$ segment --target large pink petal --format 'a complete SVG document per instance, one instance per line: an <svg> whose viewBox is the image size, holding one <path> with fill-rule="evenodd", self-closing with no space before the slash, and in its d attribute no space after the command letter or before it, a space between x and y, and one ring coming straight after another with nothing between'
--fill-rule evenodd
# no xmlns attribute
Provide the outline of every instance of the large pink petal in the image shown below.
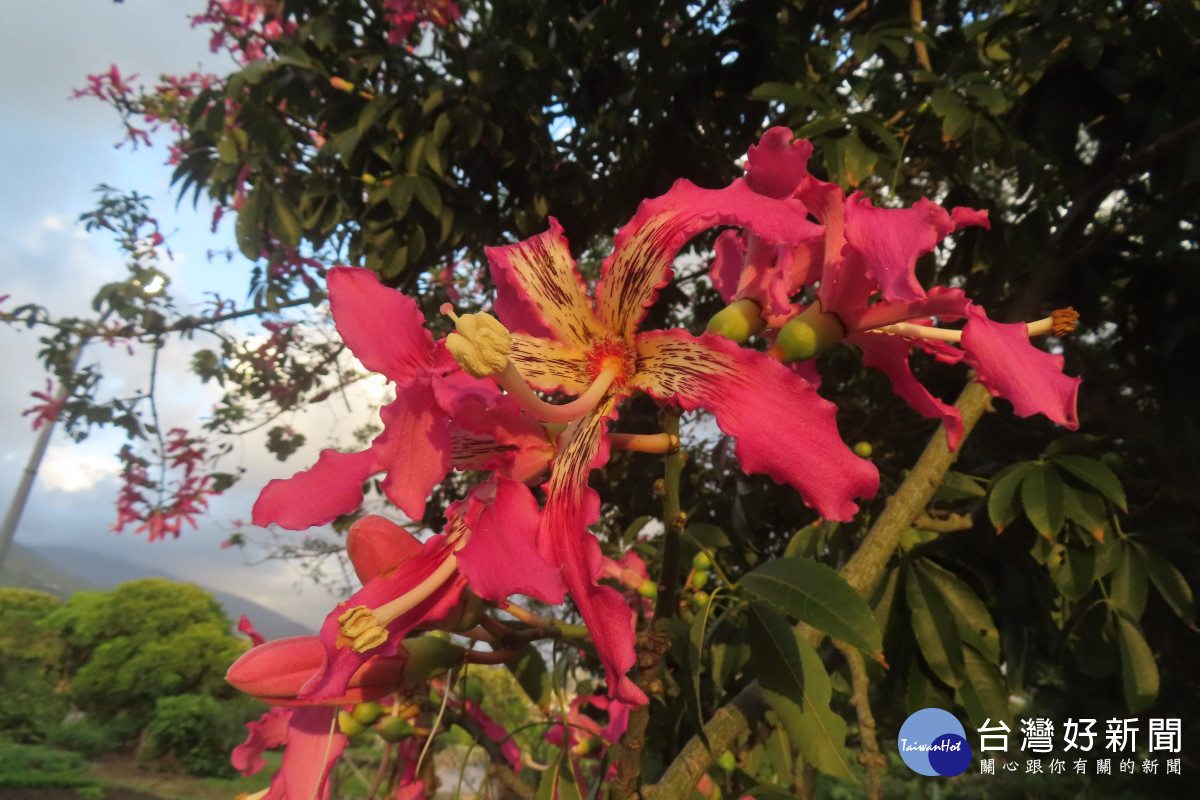
<svg viewBox="0 0 1200 800"><path fill-rule="evenodd" d="M248 735L246 740L232 751L231 758L232 765L244 776L249 776L257 773L267 765L262 755L263 751L278 747L286 743L288 726L292 711L279 707L271 707L260 719L246 723Z"/></svg>
<svg viewBox="0 0 1200 800"><path fill-rule="evenodd" d="M849 337L849 341L862 349L864 365L880 370L890 379L894 392L920 414L928 418L941 420L945 425L949 450L955 450L964 433L961 415L956 408L935 398L912 374L908 360L911 345L903 338L877 333L865 333Z"/></svg>
<svg viewBox="0 0 1200 800"><path fill-rule="evenodd" d="M803 179L808 175L807 164L813 150L811 143L806 140L798 139L793 141L793 132L787 127L774 127L765 132L758 145L753 145L748 149L745 181L757 193L776 198L792 197Z"/></svg>
<svg viewBox="0 0 1200 800"><path fill-rule="evenodd" d="M803 203L793 200L779 200L756 193L741 178L725 188L717 190L702 189L685 180L678 180L665 195L642 202L632 220L620 229L614 239L614 252L604 261L602 278L597 288L598 313L605 329L628 340L661 288L671 279L673 262L678 251L692 236L717 225L737 225L750 229L764 241L772 244L795 243L821 236L821 229L808 219Z"/></svg>
<svg viewBox="0 0 1200 800"><path fill-rule="evenodd" d="M280 769L272 783L270 797L274 796L276 780L281 780L283 792L281 797L291 800L295 798L326 800L329 796L328 780L334 764L348 745L348 737L340 731L336 723L338 708L334 706L293 708L287 736L287 744Z"/></svg>
<svg viewBox="0 0 1200 800"><path fill-rule="evenodd" d="M910 208L892 209L875 209L869 200L856 193L847 200L845 208L845 234L848 248L856 255L859 264L854 265L879 283L884 300L911 301L922 299L926 294L914 274L917 258L933 250L944 237L955 229L950 214L938 205L924 198ZM851 269L849 253L845 269Z"/></svg>
<svg viewBox="0 0 1200 800"><path fill-rule="evenodd" d="M424 515L426 500L434 486L441 481L449 470L452 442L448 417L436 402L434 389L427 384L419 382L406 387L398 387L397 399L380 411L385 430L375 441L372 448L388 474L380 485L386 496L411 519L420 520Z"/></svg>
<svg viewBox="0 0 1200 800"><path fill-rule="evenodd" d="M936 317L942 322L959 319L966 316L970 301L961 289L937 286L930 289L924 298L908 302L897 302L881 301L859 309L855 312L842 314L842 321L852 333L868 330L903 321L917 320L923 318Z"/></svg>
<svg viewBox="0 0 1200 800"><path fill-rule="evenodd" d="M734 301L739 290L746 261L746 250L743 244L741 232L730 229L721 232L714 244L714 255L709 271L709 276L714 288L727 304Z"/></svg>
<svg viewBox="0 0 1200 800"><path fill-rule="evenodd" d="M1017 415L1024 417L1039 413L1071 430L1078 428L1076 409L1078 390L1081 378L1063 375L1064 357L1039 350L1029 340L1025 323L1006 324L990 321L981 307L973 306L968 311L968 321L963 330L962 341L966 361L976 370L978 379L994 395L1002 397L1011 402Z"/></svg>
<svg viewBox="0 0 1200 800"><path fill-rule="evenodd" d="M255 525L264 526L274 523L288 530L301 530L331 522L338 516L352 512L361 504L363 482L384 468L374 448L359 452L345 453L330 449L323 450L314 466L287 479L274 479L263 489L253 507L252 520Z"/></svg>
<svg viewBox="0 0 1200 800"><path fill-rule="evenodd" d="M467 543L458 553L459 570L467 579L472 590L482 598L499 603L516 594L528 595L552 606L562 602L565 589L559 570L545 561L539 553L536 542L540 519L537 501L526 486L501 477L494 477L490 482L472 491L472 508L467 515L467 522L472 532Z"/></svg>
<svg viewBox="0 0 1200 800"><path fill-rule="evenodd" d="M551 476L546 486L547 497L539 533L539 548L554 563L561 565L567 588L583 618L605 669L609 695L635 705L647 702L645 695L626 675L635 662L635 636L630 609L616 589L596 583L604 568L599 544L586 527L598 517L598 504L594 491L587 487L588 474L603 450L604 429L617 401L611 394L562 438Z"/></svg>
<svg viewBox="0 0 1200 800"><path fill-rule="evenodd" d="M539 336L549 336L561 342L574 345L583 345L603 332L598 323L587 289L570 254L568 243L557 220L550 218L550 230L513 245L485 248L497 290L494 307L500 320L512 330Z"/></svg>
<svg viewBox="0 0 1200 800"><path fill-rule="evenodd" d="M858 509L852 498L873 496L878 487L878 474L872 465L849 450L837 433L836 406L820 397L812 385L780 363L756 351L743 349L723 337L709 334L696 338L682 331L658 331L637 335L638 369L632 384L659 399L676 400L688 411L701 406L712 411L720 428L737 440L737 456L745 471L765 473L776 481L794 486L807 503L829 519L850 520Z"/></svg>
<svg viewBox="0 0 1200 800"><path fill-rule="evenodd" d="M330 296L330 306L339 334L357 358L368 370L382 374L390 380L403 384L412 382L418 373L433 365L433 338L424 327L424 317L416 302L398 291L383 286L374 272L363 268L338 267L330 270L327 278Z"/></svg>

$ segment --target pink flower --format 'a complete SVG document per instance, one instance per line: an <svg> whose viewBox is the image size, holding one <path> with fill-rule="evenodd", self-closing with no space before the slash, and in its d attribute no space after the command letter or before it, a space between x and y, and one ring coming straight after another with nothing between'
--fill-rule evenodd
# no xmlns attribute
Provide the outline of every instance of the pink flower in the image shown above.
<svg viewBox="0 0 1200 800"><path fill-rule="evenodd" d="M451 0L384 0L384 15L391 29L388 42L393 45L402 44L407 38L413 26L419 23L432 23L439 27L445 27L461 18L461 12Z"/></svg>
<svg viewBox="0 0 1200 800"><path fill-rule="evenodd" d="M604 567L599 546L586 527L598 518L598 497L587 485L588 472L608 460L607 426L621 400L637 390L690 411L703 406L715 414L717 424L737 441L737 454L745 470L764 473L799 490L804 500L829 518L849 519L857 510L852 498L874 495L879 477L872 466L849 451L837 434L834 406L820 398L810 383L772 359L711 334L697 337L681 330L637 332L638 325L671 275L671 266L679 248L695 234L719 224L748 226L765 242L789 244L815 235L801 203L761 196L741 180L722 190L705 190L680 180L666 195L644 202L631 222L618 232L593 300L572 259L560 226L552 218L550 230L520 243L487 250L497 290L495 310L513 332L508 364L499 375L500 383L532 413L559 423L575 418L559 440L538 535L539 549L562 568L569 592L581 612L606 669L610 696L636 705L646 698L625 674L635 660L630 610L617 590L597 583ZM522 384L547 392L560 390L581 396L573 404L546 409Z"/></svg>
<svg viewBox="0 0 1200 800"><path fill-rule="evenodd" d="M536 543L538 505L527 487L510 479L494 476L448 509L446 532L433 536L417 548L407 532L375 516L356 523L348 549L365 586L328 616L319 635L327 660L298 694L306 702L326 702L342 696L366 664L375 659L403 655L402 639L416 628L460 624L462 595L467 584L478 597L498 604L514 594L523 594L553 605L563 601L564 587L559 573L539 552Z"/></svg>
<svg viewBox="0 0 1200 800"><path fill-rule="evenodd" d="M381 485L385 495L411 519L422 519L428 494L450 469L488 469L520 481L535 480L544 470L554 450L541 425L491 385L466 378L440 341L435 343L414 300L381 285L376 275L368 270L342 267L329 271L328 282L332 314L342 338L367 369L380 373L397 385L396 399L379 411L384 429L367 450L354 453L324 450L314 466L287 479L270 481L253 508L253 523L262 526L273 523L294 531L326 523L357 508L362 500L362 484L373 475L387 473Z"/></svg>
<svg viewBox="0 0 1200 800"><path fill-rule="evenodd" d="M1079 379L1062 375L1063 359L1032 347L1030 334L1067 331L1073 327L1073 311L1026 326L995 323L959 289L938 287L926 291L915 278L916 259L934 249L947 235L969 225L988 226L987 213L959 207L948 211L926 199L901 210L876 208L858 192L846 198L839 186L814 179L806 170L812 146L803 140L792 141L790 129L773 127L748 154L746 181L758 192L801 202L824 228L792 247L770 247L751 234L725 233L718 241L711 273L714 284L729 304L752 300L763 325L778 332L773 353L789 361L803 361L838 342L847 341L863 350L863 363L887 374L896 392L922 415L945 421L950 448L955 448L963 432L959 411L930 394L914 377L907 362L911 347L920 347L946 363L965 362L975 369L978 379L994 394L1010 400L1021 417L1039 412L1071 430L1078 426L1075 410ZM800 289L815 286L816 301L804 307L791 302ZM941 322L967 319L962 331L930 326L931 317Z"/></svg>
<svg viewBox="0 0 1200 800"><path fill-rule="evenodd" d="M43 402L23 411L22 416L35 415L32 424L32 429L36 431L45 423L52 424L57 421L66 399L66 395L56 396L52 382L47 378L45 392L31 392L30 395L34 398Z"/></svg>

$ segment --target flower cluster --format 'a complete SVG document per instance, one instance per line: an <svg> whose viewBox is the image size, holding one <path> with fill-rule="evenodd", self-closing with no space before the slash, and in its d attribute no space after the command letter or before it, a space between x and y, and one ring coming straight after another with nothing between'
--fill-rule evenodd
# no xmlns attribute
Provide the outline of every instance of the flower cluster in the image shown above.
<svg viewBox="0 0 1200 800"><path fill-rule="evenodd" d="M913 275L916 260L958 227L986 224L986 214L922 202L909 209L879 209L807 174L808 146L777 127L749 152L747 175L716 191L679 180L666 194L643 202L632 220L618 231L594 289L581 276L557 220L542 235L486 251L496 291L492 314L456 314L448 304L441 310L455 321L455 331L435 341L415 300L386 287L368 270L340 267L327 274L331 312L343 340L368 370L384 375L395 386L395 399L381 410L382 431L363 452L324 451L312 468L267 485L253 509L254 523L301 530L356 511L367 480L380 475L383 494L411 520L423 519L429 494L453 470L481 470L483 478L447 510L444 530L421 542L384 517L364 517L352 526L346 546L364 587L328 615L317 639L305 641L299 672L260 645L234 667L230 680L258 696L312 705L345 703L377 679L382 691L400 691L414 679L411 668L420 629L470 629L503 651L505 626L481 611L485 603L521 613L509 598L522 594L554 606L570 595L605 669L608 696L585 699L610 715L607 729L581 720L582 699L571 709L565 745L584 747L578 731L591 731L596 744L612 743L628 709L648 700L627 674L634 662L634 624L653 588L640 558L606 559L589 528L599 517L599 497L587 482L615 447L665 453L680 446L673 435L615 431L624 402L639 392L675 412L705 408L734 443L741 468L795 487L805 502L829 520L849 520L878 487L877 470L846 447L837 429L834 406L818 395L815 371L795 364L843 338L862 347L867 364L883 369L918 411L943 418L955 444L954 410L928 395L907 370L907 349L919 345L943 360L968 362L988 387L1011 398L1019 414L1037 411L1072 427L1076 380L1061 375L1061 360L1028 345L1034 327L996 325L958 289L923 290ZM693 236L718 226L732 226L718 238L712 281L731 304L701 336L681 329L641 330L648 311L671 278L675 255ZM774 344L765 352L739 345L756 332L766 332ZM929 318L968 320L962 332L931 327Z"/></svg>
<svg viewBox="0 0 1200 800"><path fill-rule="evenodd" d="M150 542L164 539L169 535L178 539L184 522L195 528L195 516L204 512L210 496L219 495L218 476L201 470L208 458L208 445L204 439L191 436L186 429L177 428L169 431L164 441L164 451L156 455L162 462L163 475L157 482L150 477L150 461L134 453L128 444L117 454L122 463L121 475L122 485L117 502L117 518L111 528L118 534L131 524L140 523L134 533L146 532ZM178 477L169 483L164 479L168 469L177 471Z"/></svg>

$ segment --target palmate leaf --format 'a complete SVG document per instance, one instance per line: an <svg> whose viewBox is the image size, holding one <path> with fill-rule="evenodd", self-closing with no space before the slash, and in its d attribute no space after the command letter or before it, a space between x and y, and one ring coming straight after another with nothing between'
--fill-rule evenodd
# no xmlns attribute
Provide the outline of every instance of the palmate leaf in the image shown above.
<svg viewBox="0 0 1200 800"><path fill-rule="evenodd" d="M1123 684L1127 705L1132 713L1136 713L1146 708L1156 699L1159 689L1159 674L1153 655L1138 625L1119 610L1115 615L1117 638L1120 653Z"/></svg>
<svg viewBox="0 0 1200 800"><path fill-rule="evenodd" d="M1126 497L1120 480L1112 470L1100 461L1084 456L1067 454L1054 456L1052 463L1094 488L1120 509L1127 510Z"/></svg>
<svg viewBox="0 0 1200 800"><path fill-rule="evenodd" d="M1062 527L1065 521L1064 486L1062 479L1056 469L1046 464L1033 466L1021 482L1021 501L1026 515L1037 531L1048 539L1052 539Z"/></svg>
<svg viewBox="0 0 1200 800"><path fill-rule="evenodd" d="M1140 559L1151 582L1159 593L1179 618L1195 630L1195 606L1192 590L1183 576L1173 564L1161 555L1139 543L1133 542L1132 547Z"/></svg>
<svg viewBox="0 0 1200 800"><path fill-rule="evenodd" d="M767 604L780 613L796 619L849 644L876 658L882 652L882 636L869 606L857 592L831 568L810 559L784 557L770 560L743 577L740 583L743 592L751 598Z"/></svg>
<svg viewBox="0 0 1200 800"><path fill-rule="evenodd" d="M1021 515L1016 502L1017 495L1024 477L1035 466L1028 461L1007 467L993 478L988 496L988 516L999 534Z"/></svg>
<svg viewBox="0 0 1200 800"><path fill-rule="evenodd" d="M751 646L751 662L765 698L780 719L789 737L805 759L820 771L856 782L845 746L847 726L844 720L829 708L832 690L828 675L816 651L797 635L786 619L763 602L751 602L748 635Z"/></svg>
<svg viewBox="0 0 1200 800"><path fill-rule="evenodd" d="M923 657L933 672L943 683L955 688L961 687L965 667L962 642L953 615L935 584L915 568L910 570L906 584L906 597L912 619L912 628Z"/></svg>

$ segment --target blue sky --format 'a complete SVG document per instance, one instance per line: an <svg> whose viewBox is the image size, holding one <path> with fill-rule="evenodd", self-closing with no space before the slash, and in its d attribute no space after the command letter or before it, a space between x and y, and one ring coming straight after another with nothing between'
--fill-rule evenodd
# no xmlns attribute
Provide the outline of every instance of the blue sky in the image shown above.
<svg viewBox="0 0 1200 800"><path fill-rule="evenodd" d="M198 303L207 289L241 301L246 295L249 264L243 259L208 261L206 252L231 247L230 219L215 236L210 231L211 207L193 211L189 200L176 209L166 162L169 131L161 130L153 148L114 147L124 133L116 112L93 99L70 100L73 89L85 86L87 74L105 71L113 64L150 86L160 73L229 72L228 56L209 53L206 29L191 29L187 15L203 10L204 0L48 0L7 7L0 42L0 167L6 185L0 202L0 295L11 294L5 309L26 301L42 304L56 314L84 314L97 287L124 273L124 260L108 236L84 233L75 218L94 206L96 185L103 183L148 195L176 258L168 267L179 304ZM247 519L257 489L272 477L281 477L314 460L319 444L327 444L344 422L349 429L366 420L332 419L318 415L293 422L310 433L311 445L283 466L277 464L252 440L239 447L223 467L243 466L249 471L241 486L213 503L212 514L178 540L148 544L143 536L109 533L117 490L115 453L124 440L119 434L101 434L78 446L56 431L16 539L25 544L80 545L246 596L316 628L332 601L325 590L315 586L297 587L303 581L296 567L276 561L249 567L246 554L218 549L234 519ZM44 389L35 332L0 328L0 360L6 372L0 397L0 501L7 506L35 437L21 411L35 403L28 393ZM165 423L195 426L217 396L177 366L188 354L178 346L170 352L159 388ZM101 359L116 391L144 384L148 361L128 358L120 349L92 348L93 357Z"/></svg>

